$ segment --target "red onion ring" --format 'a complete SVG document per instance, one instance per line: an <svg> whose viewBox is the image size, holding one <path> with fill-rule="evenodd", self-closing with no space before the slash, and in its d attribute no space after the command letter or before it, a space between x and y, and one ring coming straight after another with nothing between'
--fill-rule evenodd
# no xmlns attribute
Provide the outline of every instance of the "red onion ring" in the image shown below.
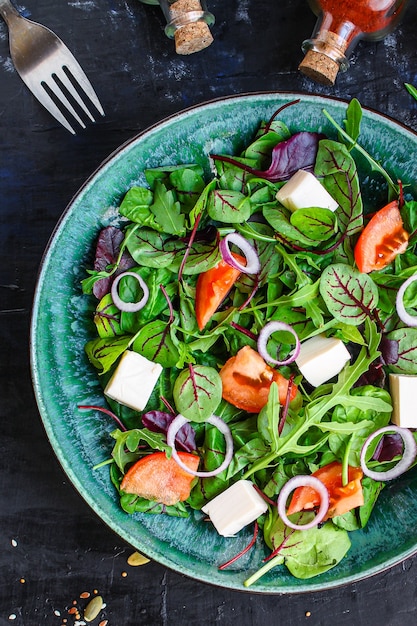
<svg viewBox="0 0 417 626"><path fill-rule="evenodd" d="M408 326L413 327L417 326L417 315L411 315L406 311L403 300L405 292L409 285L417 280L417 274L414 274L407 279L401 286L397 293L396 300L396 307L397 313L402 322Z"/></svg>
<svg viewBox="0 0 417 626"><path fill-rule="evenodd" d="M118 309L123 312L133 313L142 309L147 303L149 296L149 289L142 277L136 273L127 271L118 275L113 282L111 289L111 294L113 302ZM143 296L139 301L131 303L123 301L118 294L118 285L121 279L126 276L133 276L138 282L143 292Z"/></svg>
<svg viewBox="0 0 417 626"><path fill-rule="evenodd" d="M279 494L277 505L278 509L278 513L282 521L289 527L295 530L307 530L315 527L322 522L329 508L329 496L328 491L324 484L317 478L311 475L297 475L286 482ZM306 486L310 487L320 495L320 507L313 520L305 524L296 524L290 521L286 513L286 504L288 496L297 488Z"/></svg>
<svg viewBox="0 0 417 626"><path fill-rule="evenodd" d="M362 470L365 475L377 481L387 481L392 480L398 477L408 469L414 461L417 454L417 445L413 435L409 429L404 428L393 425L389 425L379 429L370 435L366 440L361 450L360 461ZM369 469L366 464L366 453L369 446L376 437L385 433L394 433L399 434L403 441L403 455L399 462L390 470L383 472L374 471Z"/></svg>
<svg viewBox="0 0 417 626"><path fill-rule="evenodd" d="M213 415L205 421L218 428L225 438L226 444L226 452L224 460L219 467L214 470L205 472L203 471L194 471L187 467L181 460L177 452L175 445L175 438L177 433L184 424L190 421L181 414L178 414L171 423L167 432L167 443L172 449L172 456L179 466L187 472L195 476L203 478L215 476L228 467L233 457L233 441L230 429L226 423L220 418L214 415Z"/></svg>
<svg viewBox="0 0 417 626"><path fill-rule="evenodd" d="M243 236L236 232L227 234L220 242L219 247L223 261L239 271L246 274L258 274L261 268L261 266L258 255L255 249ZM243 253L246 259L246 265L240 264L232 254L229 247L233 242Z"/></svg>
<svg viewBox="0 0 417 626"><path fill-rule="evenodd" d="M286 365L292 363L298 356L300 352L300 348L301 344L297 334L290 325L279 321L271 321L264 326L261 330L258 337L257 344L258 351L259 353L265 361L273 363L277 365ZM267 342L271 335L277 331L286 331L290 333L294 336L296 344L294 349L287 359L280 361L270 356L267 349Z"/></svg>

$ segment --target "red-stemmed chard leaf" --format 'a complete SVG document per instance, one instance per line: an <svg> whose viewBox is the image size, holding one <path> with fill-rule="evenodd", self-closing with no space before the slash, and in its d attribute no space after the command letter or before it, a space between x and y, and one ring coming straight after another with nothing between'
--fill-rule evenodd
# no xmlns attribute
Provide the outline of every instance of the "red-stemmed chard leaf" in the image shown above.
<svg viewBox="0 0 417 626"><path fill-rule="evenodd" d="M301 169L313 171L316 159L318 149L319 141L325 137L321 133L302 131L293 135L287 140L280 142L273 148L271 158L271 163L268 169L263 171L255 169L228 156L222 155L211 155L213 159L231 164L247 172L256 176L272 182L276 182L288 180L294 173Z"/></svg>
<svg viewBox="0 0 417 626"><path fill-rule="evenodd" d="M378 290L376 285L369 275L362 273L348 265L343 263L329 265L323 272L320 281L320 293L330 313L339 321L352 325L357 326L364 322L367 317L373 319L375 316L373 312L378 302Z"/></svg>

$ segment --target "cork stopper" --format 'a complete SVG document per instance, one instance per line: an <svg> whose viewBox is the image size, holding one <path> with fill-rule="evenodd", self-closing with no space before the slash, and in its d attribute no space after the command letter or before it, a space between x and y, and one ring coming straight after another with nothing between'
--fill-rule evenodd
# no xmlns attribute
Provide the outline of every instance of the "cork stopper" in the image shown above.
<svg viewBox="0 0 417 626"><path fill-rule="evenodd" d="M209 46L213 41L213 37L209 28L205 22L199 21L181 27L176 30L174 35L175 47L177 53L183 55L188 55L199 51Z"/></svg>
<svg viewBox="0 0 417 626"><path fill-rule="evenodd" d="M329 86L335 85L334 84L342 62L345 62L344 52L346 48L346 42L334 33L327 31L322 38L313 40L310 49L308 49L303 60L298 69L305 75L319 83Z"/></svg>
<svg viewBox="0 0 417 626"><path fill-rule="evenodd" d="M174 35L175 46L177 54L188 55L197 52L209 46L214 40L208 25L204 20L205 14L201 5L200 0L177 0L170 5L170 12L172 19L172 24L175 24L176 28Z"/></svg>

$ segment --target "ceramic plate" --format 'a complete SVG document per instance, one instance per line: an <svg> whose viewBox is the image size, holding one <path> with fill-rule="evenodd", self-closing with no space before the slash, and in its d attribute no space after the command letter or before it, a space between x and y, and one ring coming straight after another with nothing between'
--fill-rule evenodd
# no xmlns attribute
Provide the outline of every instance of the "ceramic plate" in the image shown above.
<svg viewBox="0 0 417 626"><path fill-rule="evenodd" d="M321 111L325 108L340 124L344 118L347 103L328 98L287 93L261 93L229 97L190 108L159 123L132 139L110 156L84 185L63 214L46 250L41 267L34 302L31 335L31 361L34 387L41 416L52 446L70 480L100 518L127 542L161 564L199 580L228 588L243 590L243 581L259 567L265 554L261 545L246 555L230 569L219 572L217 565L239 552L249 541L251 529L244 530L234 539L221 538L209 524L200 522L192 517L184 520L160 515L128 515L122 511L108 475L108 467L93 471L93 466L109 457L113 441L108 435L115 427L101 413L76 409L79 404L103 404L103 398L96 373L86 360L83 347L86 341L94 336L91 322L92 304L81 294L80 281L85 275L86 267L92 267L94 243L100 228L108 224L127 189L134 184L145 184L142 172L146 167L183 163L198 162L209 172L208 153L238 154L251 139L261 120L267 119L285 103L301 97L302 105L288 107L281 117L291 130L320 130L332 137L336 134ZM365 530L351 533L352 547L341 563L329 572L306 581L294 579L283 566L277 567L250 588L249 592L288 593L325 589L355 581L397 564L417 551L417 473L413 471L385 488ZM417 135L394 121L365 109L360 143L396 178L410 184L413 195L417 197L416 160L409 157L417 152Z"/></svg>

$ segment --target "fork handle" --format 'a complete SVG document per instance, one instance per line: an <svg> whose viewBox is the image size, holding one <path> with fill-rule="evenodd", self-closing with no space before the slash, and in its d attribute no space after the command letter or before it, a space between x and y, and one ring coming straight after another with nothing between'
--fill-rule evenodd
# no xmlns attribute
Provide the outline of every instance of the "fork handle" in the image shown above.
<svg viewBox="0 0 417 626"><path fill-rule="evenodd" d="M9 0L0 0L0 13L3 18L8 25L11 20L17 17L21 17L20 13L17 10Z"/></svg>

